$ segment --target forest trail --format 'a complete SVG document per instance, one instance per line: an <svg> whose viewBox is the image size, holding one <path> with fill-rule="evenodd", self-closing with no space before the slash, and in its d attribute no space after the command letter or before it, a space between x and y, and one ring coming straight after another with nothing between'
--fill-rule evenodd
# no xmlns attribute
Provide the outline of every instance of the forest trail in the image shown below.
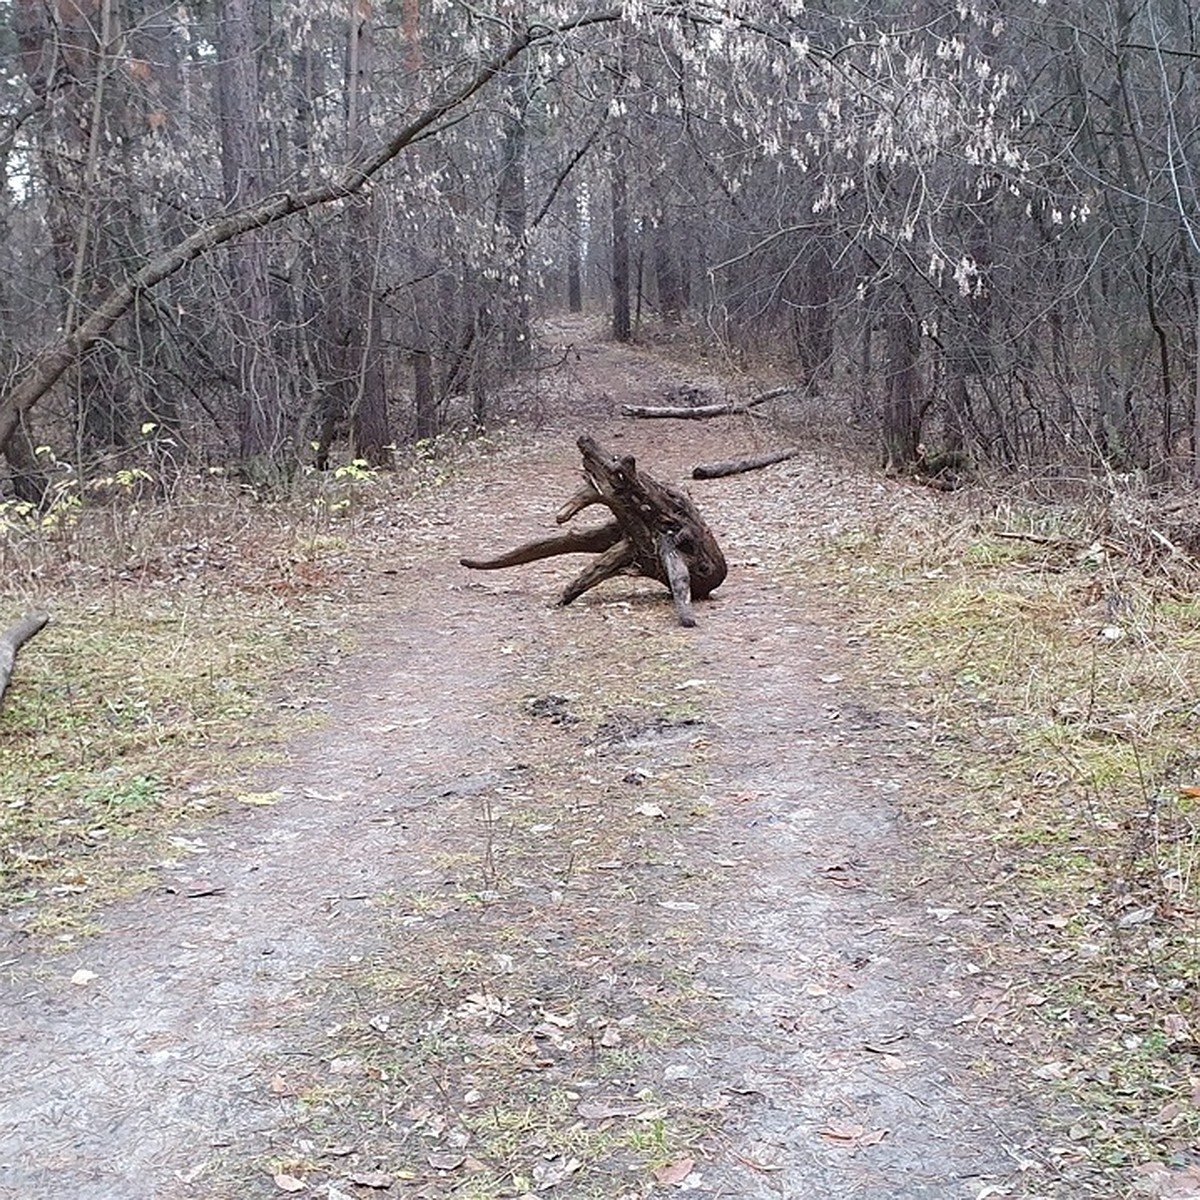
<svg viewBox="0 0 1200 1200"><path fill-rule="evenodd" d="M653 402L681 380L649 353L582 339L582 326L558 328L574 344L549 423L421 500L415 526L398 525L373 598L353 613L362 648L313 679L292 681L322 719L262 775L263 805L190 832L154 890L105 914L105 933L59 954L12 940L1 952L4 1020L0 1035L0 1197L87 1200L240 1200L283 1195L636 1197L682 1190L717 1197L973 1197L1087 1196L1086 1185L1049 1174L1045 1139L986 1030L987 969L962 950L977 934L970 908L934 887L911 888L918 853L892 799L920 779L920 729L851 700L837 684L854 645L805 605L804 582L770 558L776 532L806 518L778 482L828 475L815 453L766 472L691 487L732 562L729 578L688 631L677 627L666 591L643 581L614 580L563 611L548 604L580 563L572 558L483 575L456 566L459 553L503 549L542 531L578 479L574 435L586 429L671 483L695 463L755 450L755 423L635 423L614 416L617 401Z"/></svg>

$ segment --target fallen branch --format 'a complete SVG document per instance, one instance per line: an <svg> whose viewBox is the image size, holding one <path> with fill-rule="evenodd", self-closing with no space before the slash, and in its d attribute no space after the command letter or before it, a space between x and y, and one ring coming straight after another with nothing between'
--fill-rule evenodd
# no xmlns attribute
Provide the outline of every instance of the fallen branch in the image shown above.
<svg viewBox="0 0 1200 1200"><path fill-rule="evenodd" d="M1018 540L1044 545L1074 545L1075 543L1060 538L1029 532L996 530L990 535L999 539Z"/></svg>
<svg viewBox="0 0 1200 1200"><path fill-rule="evenodd" d="M749 400L690 406L661 406L623 405L621 411L624 416L645 419L705 419L727 415L745 415L756 407L767 402L800 391L796 386L786 385L773 389Z"/></svg>
<svg viewBox="0 0 1200 1200"><path fill-rule="evenodd" d="M759 469L794 458L801 452L797 449L789 449L759 456L699 465L692 470L693 479L712 479Z"/></svg>
<svg viewBox="0 0 1200 1200"><path fill-rule="evenodd" d="M16 656L21 647L47 624L49 617L47 613L32 613L15 623L0 635L0 706L1 706L14 668Z"/></svg>

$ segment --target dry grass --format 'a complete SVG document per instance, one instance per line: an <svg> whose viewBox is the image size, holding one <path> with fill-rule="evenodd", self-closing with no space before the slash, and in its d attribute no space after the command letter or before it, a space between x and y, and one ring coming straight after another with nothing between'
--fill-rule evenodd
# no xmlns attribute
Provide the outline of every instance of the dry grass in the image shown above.
<svg viewBox="0 0 1200 1200"><path fill-rule="evenodd" d="M890 519L881 522L879 492L864 478L833 502L828 536L793 546L818 603L852 624L861 664L856 686L875 694L877 704L903 708L923 730L915 786L904 802L907 814L930 830L931 871L960 902L991 912L997 940L979 950L1009 975L1014 1007L1042 1015L1041 1042L1028 1050L1036 1077L1058 1084L1078 1103L1079 1120L1070 1132L1082 1155L1117 1165L1165 1158L1200 1137L1194 1099L1200 977L1200 604L1179 583L1196 566L1174 553L1165 572L1160 543L1115 519L1127 501L1046 506L984 492L938 499L898 484L892 490ZM1142 504L1137 520L1153 529L1152 507Z"/></svg>
<svg viewBox="0 0 1200 1200"><path fill-rule="evenodd" d="M22 650L0 721L0 907L22 906L24 929L66 939L91 932L99 905L154 884L152 863L171 853L167 837L184 822L207 818L236 802L245 776L304 715L314 680L286 684L287 672L306 658L316 667L346 643L349 613L363 598L366 562L391 552L390 535L420 497L447 485L461 461L483 445L419 445L393 475L380 476L351 465L325 475L306 473L279 492L261 493L213 474L177 481L170 494L145 495L141 475L98 493L61 486L54 508L41 517L12 502L0 505L0 624L38 607L51 612L51 624Z"/></svg>

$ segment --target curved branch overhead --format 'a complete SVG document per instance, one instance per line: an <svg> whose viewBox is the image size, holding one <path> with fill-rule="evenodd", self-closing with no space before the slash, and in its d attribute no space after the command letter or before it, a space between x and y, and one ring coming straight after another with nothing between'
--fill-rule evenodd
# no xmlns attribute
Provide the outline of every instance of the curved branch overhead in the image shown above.
<svg viewBox="0 0 1200 1200"><path fill-rule="evenodd" d="M484 64L463 84L449 89L412 120L395 130L378 148L344 168L335 178L304 190L273 195L209 223L154 257L100 300L86 319L60 341L42 351L28 364L15 385L0 400L0 450L6 445L23 418L85 352L95 345L135 303L140 295L167 279L188 264L241 235L272 225L296 214L352 196L391 161L457 111L534 45L592 26L615 22L621 17L621 8L609 8L552 26L534 24L514 34L507 47Z"/></svg>

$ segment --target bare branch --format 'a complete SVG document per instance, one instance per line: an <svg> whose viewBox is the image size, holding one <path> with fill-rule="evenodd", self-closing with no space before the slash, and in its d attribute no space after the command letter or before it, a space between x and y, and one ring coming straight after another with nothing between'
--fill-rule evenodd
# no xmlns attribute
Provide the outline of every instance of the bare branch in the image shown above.
<svg viewBox="0 0 1200 1200"><path fill-rule="evenodd" d="M611 8L577 18L554 27L539 25L516 34L508 46L477 70L468 81L443 95L371 153L348 166L332 180L295 193L277 194L227 215L198 230L168 250L156 256L107 295L80 325L34 359L27 367L19 383L0 400L0 448L7 443L24 414L40 401L70 366L89 349L133 306L140 294L151 289L187 265L233 239L304 211L354 195L378 172L424 134L457 111L532 46L591 26L618 21L622 10Z"/></svg>

